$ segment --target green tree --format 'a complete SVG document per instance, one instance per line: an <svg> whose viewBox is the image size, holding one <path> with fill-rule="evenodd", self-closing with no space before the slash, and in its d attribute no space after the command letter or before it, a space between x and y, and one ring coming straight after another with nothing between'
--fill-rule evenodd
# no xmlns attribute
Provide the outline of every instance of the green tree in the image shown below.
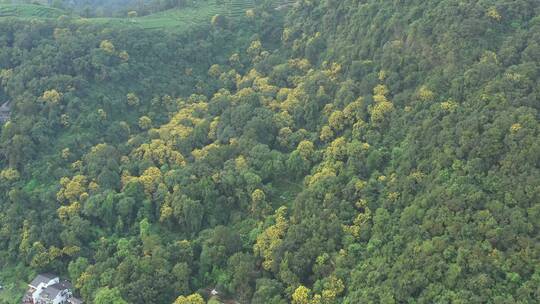
<svg viewBox="0 0 540 304"><path fill-rule="evenodd" d="M126 304L129 303L122 299L122 298L118 289L114 288L111 289L107 287L104 287L97 290L94 301L92 301L96 304Z"/></svg>

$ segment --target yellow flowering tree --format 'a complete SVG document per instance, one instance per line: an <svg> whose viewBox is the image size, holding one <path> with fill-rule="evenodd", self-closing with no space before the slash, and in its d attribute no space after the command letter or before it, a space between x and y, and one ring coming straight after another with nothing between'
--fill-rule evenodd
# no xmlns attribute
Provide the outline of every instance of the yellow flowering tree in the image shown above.
<svg viewBox="0 0 540 304"><path fill-rule="evenodd" d="M263 268L267 270L275 270L277 261L275 261L274 253L282 243L289 224L288 220L286 218L287 208L283 206L276 211L274 216L275 220L275 224L269 227L258 236L254 248L254 252L259 256L263 258Z"/></svg>

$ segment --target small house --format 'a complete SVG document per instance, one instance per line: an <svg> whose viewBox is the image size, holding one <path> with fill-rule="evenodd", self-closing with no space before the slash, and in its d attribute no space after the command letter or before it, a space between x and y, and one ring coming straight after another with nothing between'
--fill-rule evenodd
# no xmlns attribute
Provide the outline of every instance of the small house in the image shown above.
<svg viewBox="0 0 540 304"><path fill-rule="evenodd" d="M29 285L30 290L28 291L32 291L33 296L35 292L37 294L38 294L44 289L48 286L51 285L55 284L59 282L59 278L57 276L50 274L46 273L44 274L40 274L36 276L37 277L33 279Z"/></svg>
<svg viewBox="0 0 540 304"><path fill-rule="evenodd" d="M72 297L72 289L71 284L67 281L60 281L60 282L47 286L39 295L36 301L33 302L36 304L61 304L66 303L69 298Z"/></svg>
<svg viewBox="0 0 540 304"><path fill-rule="evenodd" d="M0 106L0 123L4 123L8 121L10 119L11 115L11 110L10 103L8 102L6 102Z"/></svg>
<svg viewBox="0 0 540 304"><path fill-rule="evenodd" d="M29 285L28 293L29 297L25 298L24 303L39 304L79 304L83 303L81 300L73 297L72 286L70 282L66 280L61 280L58 276L51 274L39 274Z"/></svg>

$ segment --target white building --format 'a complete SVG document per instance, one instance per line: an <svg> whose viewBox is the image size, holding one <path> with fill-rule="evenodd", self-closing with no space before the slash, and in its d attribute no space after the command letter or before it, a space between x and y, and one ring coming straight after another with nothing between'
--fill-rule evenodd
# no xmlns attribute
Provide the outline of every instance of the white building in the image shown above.
<svg viewBox="0 0 540 304"><path fill-rule="evenodd" d="M39 294L37 301L34 301L35 304L62 304L67 303L67 300L72 297L71 285L68 281L62 281L48 286Z"/></svg>
<svg viewBox="0 0 540 304"><path fill-rule="evenodd" d="M8 121L10 118L11 114L11 110L10 103L8 102L4 102L0 107L0 123L4 123Z"/></svg>
<svg viewBox="0 0 540 304"><path fill-rule="evenodd" d="M49 286L54 284L59 283L59 277L55 276L51 274L39 274L29 285L32 296L32 299L34 303L38 303L37 302L42 291Z"/></svg>
<svg viewBox="0 0 540 304"><path fill-rule="evenodd" d="M33 304L55 304L78 303L83 303L78 299L73 297L72 290L72 286L70 282L65 280L62 280L57 276L50 274L40 274L29 284L31 296Z"/></svg>

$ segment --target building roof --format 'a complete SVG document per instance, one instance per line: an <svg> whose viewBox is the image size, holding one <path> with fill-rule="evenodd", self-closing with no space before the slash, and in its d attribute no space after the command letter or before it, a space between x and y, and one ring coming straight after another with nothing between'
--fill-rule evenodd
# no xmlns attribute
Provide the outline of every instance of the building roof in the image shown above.
<svg viewBox="0 0 540 304"><path fill-rule="evenodd" d="M42 283L46 284L57 277L57 276L54 275L49 273L43 273L45 274L40 274L36 276L36 277L29 285L32 287L37 288L38 285Z"/></svg>
<svg viewBox="0 0 540 304"><path fill-rule="evenodd" d="M45 298L52 299L56 298L56 296L66 290L71 290L72 286L70 282L64 280L57 283L53 284L45 288L40 295L41 298Z"/></svg>
<svg viewBox="0 0 540 304"><path fill-rule="evenodd" d="M39 298L44 299L49 299L51 300L56 298L58 294L59 294L63 291L51 286L50 286L46 288L39 294Z"/></svg>
<svg viewBox="0 0 540 304"><path fill-rule="evenodd" d="M10 118L11 114L11 108L9 102L4 102L0 107L0 122L3 123L7 122Z"/></svg>
<svg viewBox="0 0 540 304"><path fill-rule="evenodd" d="M10 103L8 102L3 103L0 107L0 111L10 111Z"/></svg>
<svg viewBox="0 0 540 304"><path fill-rule="evenodd" d="M60 282L53 285L51 286L54 286L59 289L64 290L68 289L69 290L73 289L73 287L70 281L65 280L61 280Z"/></svg>

